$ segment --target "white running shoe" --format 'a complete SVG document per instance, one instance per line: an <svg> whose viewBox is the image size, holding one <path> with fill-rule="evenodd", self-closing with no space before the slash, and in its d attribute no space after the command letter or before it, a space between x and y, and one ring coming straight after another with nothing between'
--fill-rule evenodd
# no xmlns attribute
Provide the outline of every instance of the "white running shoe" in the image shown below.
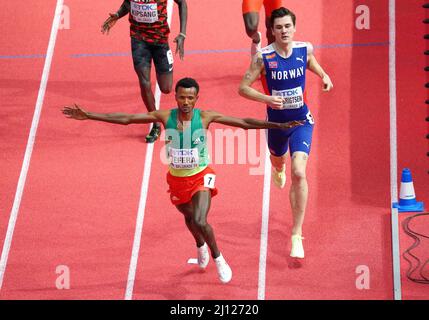
<svg viewBox="0 0 429 320"><path fill-rule="evenodd" d="M262 40L261 33L258 31L259 36L260 40L258 43L255 43L252 39L251 50L251 56L253 57L257 52L261 51L261 44Z"/></svg>
<svg viewBox="0 0 429 320"><path fill-rule="evenodd" d="M231 269L223 257L221 253L220 256L215 259L214 260L216 264L217 270L219 277L219 278L222 283L228 283L232 278L232 271Z"/></svg>
<svg viewBox="0 0 429 320"><path fill-rule="evenodd" d="M297 235L292 235L291 240L292 246L290 255L291 257L300 258L304 258L304 250L302 242L303 238L304 239L301 235L295 234Z"/></svg>
<svg viewBox="0 0 429 320"><path fill-rule="evenodd" d="M284 188L286 181L285 165L283 165L282 171L276 171L278 170L273 167L272 170L272 178L274 185L281 189L282 188Z"/></svg>
<svg viewBox="0 0 429 320"><path fill-rule="evenodd" d="M200 268L204 269L208 265L210 258L209 252L208 251L208 247L206 243L204 243L201 247L197 247L198 259L198 264Z"/></svg>

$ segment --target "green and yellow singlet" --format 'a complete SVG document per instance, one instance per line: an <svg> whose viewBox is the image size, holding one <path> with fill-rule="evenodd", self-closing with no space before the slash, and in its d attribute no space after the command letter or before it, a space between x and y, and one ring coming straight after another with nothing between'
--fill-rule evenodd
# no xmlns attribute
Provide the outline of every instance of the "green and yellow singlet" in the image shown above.
<svg viewBox="0 0 429 320"><path fill-rule="evenodd" d="M202 126L201 109L193 109L193 115L192 120L181 124L178 120L178 109L172 109L166 125L166 149L169 168L171 175L179 177L185 177L194 175L204 170L209 165L209 155L208 155L206 130Z"/></svg>

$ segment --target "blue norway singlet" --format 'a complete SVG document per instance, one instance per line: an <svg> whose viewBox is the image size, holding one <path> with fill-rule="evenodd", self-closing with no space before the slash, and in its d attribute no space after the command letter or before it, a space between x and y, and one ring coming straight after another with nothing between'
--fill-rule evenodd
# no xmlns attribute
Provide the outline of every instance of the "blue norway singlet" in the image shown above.
<svg viewBox="0 0 429 320"><path fill-rule="evenodd" d="M275 51L273 43L262 49L262 55L266 73L264 86L267 94L274 96L282 96L285 100L283 104L284 109L280 110L274 109L267 107L267 112L269 121L280 122L284 122L294 120L299 120L310 119L311 115L306 103L305 92L305 80L307 61L307 44L304 42L293 42L293 50L291 55L287 59L281 56Z"/></svg>

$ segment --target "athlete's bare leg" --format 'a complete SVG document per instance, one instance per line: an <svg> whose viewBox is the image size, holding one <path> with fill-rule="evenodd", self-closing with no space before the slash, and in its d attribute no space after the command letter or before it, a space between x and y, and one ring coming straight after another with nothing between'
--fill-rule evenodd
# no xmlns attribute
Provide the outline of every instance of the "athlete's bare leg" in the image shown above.
<svg viewBox="0 0 429 320"><path fill-rule="evenodd" d="M308 155L303 152L293 152L291 164L291 186L289 194L290 202L292 211L293 221L292 235L302 235L302 229L308 197L308 185L306 177L306 168L308 159ZM283 171L286 162L287 152L285 155L278 157L271 154L270 157L271 163L274 169L278 171Z"/></svg>
<svg viewBox="0 0 429 320"><path fill-rule="evenodd" d="M193 208L192 202L175 206L184 216L186 225L189 230L193 236L196 242L197 247L201 247L205 242L205 241L203 236L193 222Z"/></svg>
<svg viewBox="0 0 429 320"><path fill-rule="evenodd" d="M274 42L275 40L275 38L272 32L270 24L270 17L266 17L265 21L266 31L266 36L268 44L270 44Z"/></svg>
<svg viewBox="0 0 429 320"><path fill-rule="evenodd" d="M148 112L154 111L156 110L155 101L150 78L151 72L151 67L146 67L140 66L135 68L135 70L139 79L140 90L142 99L145 105ZM158 83L160 88L161 92L165 93L169 93L171 91L172 83L172 72L167 74L157 76ZM150 132L146 137L146 142L151 143L155 142L159 136L161 131L161 127L158 123L154 123Z"/></svg>
<svg viewBox="0 0 429 320"><path fill-rule="evenodd" d="M173 79L173 72L169 72L169 73L156 74L157 78L157 81L161 92L165 94L166 94L170 93L172 89Z"/></svg>
<svg viewBox="0 0 429 320"><path fill-rule="evenodd" d="M251 38L254 43L259 43L261 40L259 35L257 31L258 31L259 17L259 13L257 12L249 12L244 14L243 13L243 17L246 31L247 35Z"/></svg>
<svg viewBox="0 0 429 320"><path fill-rule="evenodd" d="M289 197L290 195L290 200L293 217L293 222L292 235L302 235L302 228L304 220L305 212L308 196L308 185L306 175L306 168L308 160L308 155L303 152L294 152L292 156L291 173L291 183L292 181Z"/></svg>
<svg viewBox="0 0 429 320"><path fill-rule="evenodd" d="M197 246L201 246L205 242L206 242L211 252L212 257L216 258L220 255L215 238L213 229L207 222L207 217L211 203L211 191L198 191L192 198L191 202L184 205L176 206L180 212L182 212L185 216L185 221L189 229L197 242Z"/></svg>
<svg viewBox="0 0 429 320"><path fill-rule="evenodd" d="M155 101L150 79L151 69L150 67L139 67L135 69L138 76L141 92L141 96L144 103L146 107L149 112L155 110ZM167 94L171 92L173 80L173 73L171 72L169 73L161 74L157 74L157 81L161 92Z"/></svg>
<svg viewBox="0 0 429 320"><path fill-rule="evenodd" d="M273 167L278 171L282 171L284 166L286 163L286 161L288 153L287 152L282 156L275 156L272 154L270 154L270 159L272 166Z"/></svg>
<svg viewBox="0 0 429 320"><path fill-rule="evenodd" d="M207 223L207 216L210 208L211 202L211 192L207 190L198 192L192 197L193 213L193 222L196 226L198 230L203 236L205 241L209 247L213 258L217 258L220 254L217 245L212 227Z"/></svg>
<svg viewBox="0 0 429 320"><path fill-rule="evenodd" d="M155 101L153 92L151 86L150 73L151 75L151 69L152 68L148 67L138 66L140 67L135 67L135 70L139 80L139 83L141 92L141 96L144 103L148 112L154 111L156 110L155 105Z"/></svg>

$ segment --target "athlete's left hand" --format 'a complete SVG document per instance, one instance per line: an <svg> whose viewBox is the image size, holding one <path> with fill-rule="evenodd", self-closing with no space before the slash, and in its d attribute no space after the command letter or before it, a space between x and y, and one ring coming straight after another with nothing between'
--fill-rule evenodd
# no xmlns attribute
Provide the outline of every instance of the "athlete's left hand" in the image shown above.
<svg viewBox="0 0 429 320"><path fill-rule="evenodd" d="M323 85L323 91L327 92L331 90L333 88L333 84L330 78L327 74L324 74L323 79L322 77Z"/></svg>
<svg viewBox="0 0 429 320"><path fill-rule="evenodd" d="M113 13L109 13L109 18L105 20L105 21L102 26L101 32L108 35L110 30L116 23L118 19L119 19L117 14Z"/></svg>
<svg viewBox="0 0 429 320"><path fill-rule="evenodd" d="M174 40L174 41L176 44L176 49L175 53L176 55L179 51L179 56L182 61L184 57L184 42L185 38L183 35L179 34Z"/></svg>
<svg viewBox="0 0 429 320"><path fill-rule="evenodd" d="M294 127L303 125L305 122L305 120L301 120L299 121L291 121L283 123L281 123L281 125L282 129L289 129Z"/></svg>

